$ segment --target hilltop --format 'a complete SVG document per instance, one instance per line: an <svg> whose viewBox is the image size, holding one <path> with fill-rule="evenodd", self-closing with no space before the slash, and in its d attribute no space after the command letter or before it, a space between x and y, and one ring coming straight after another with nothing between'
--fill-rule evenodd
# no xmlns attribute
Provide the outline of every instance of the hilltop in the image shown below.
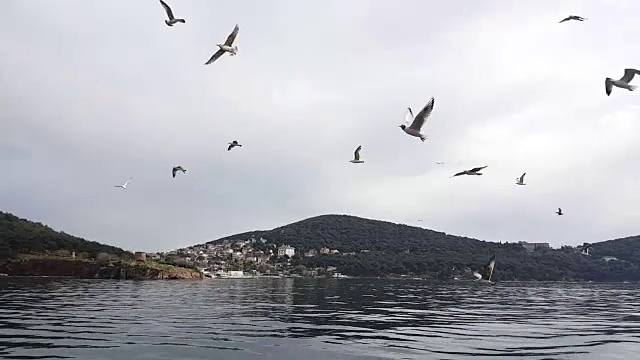
<svg viewBox="0 0 640 360"><path fill-rule="evenodd" d="M18 217L10 213L0 212L0 259L5 258L15 257L21 254L31 254L56 253L68 255L71 252L75 252L81 257L94 258L100 253L105 253L119 257L126 258L132 258L132 254L118 247L102 244L94 241L90 241L55 230L43 224Z"/></svg>
<svg viewBox="0 0 640 360"><path fill-rule="evenodd" d="M120 248L88 240L57 231L43 224L20 218L10 213L0 212L0 273L23 276L64 276L84 278L137 279L202 279L203 275L197 270L149 261L132 261L133 254Z"/></svg>
<svg viewBox="0 0 640 360"><path fill-rule="evenodd" d="M578 247L564 246L560 249L541 248L531 252L518 242L497 243L453 235L412 226L345 215L321 215L269 230L247 232L218 239L203 245L217 245L234 241L242 241L263 238L254 245L261 250L287 245L295 248L294 264L312 268L338 267L338 271L348 275L369 276L400 275L416 275L442 279L450 279L473 270L480 270L492 254L496 254L497 262L494 278L498 280L583 280L606 281L640 280L640 236L592 243L592 256L581 255ZM318 254L321 248L331 249L331 254Z"/></svg>

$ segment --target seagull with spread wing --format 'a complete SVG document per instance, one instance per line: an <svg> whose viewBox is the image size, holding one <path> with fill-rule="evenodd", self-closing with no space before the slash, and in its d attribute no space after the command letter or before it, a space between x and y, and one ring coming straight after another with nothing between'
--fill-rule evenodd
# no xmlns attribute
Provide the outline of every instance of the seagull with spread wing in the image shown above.
<svg viewBox="0 0 640 360"><path fill-rule="evenodd" d="M424 142L427 137L420 132L423 126L433 110L434 106L434 98L432 97L422 110L414 118L412 110L408 106L408 111L405 115L405 120L406 124L411 123L408 128L405 123L399 126L403 131L409 135L420 138Z"/></svg>
<svg viewBox="0 0 640 360"><path fill-rule="evenodd" d="M227 150L229 151L233 149L235 147L242 147L241 143L240 145L237 140L235 140L233 141L228 143L229 145Z"/></svg>
<svg viewBox="0 0 640 360"><path fill-rule="evenodd" d="M171 9L163 0L159 0L161 4L165 10L169 19L170 20L165 20L166 24L171 27L176 23L180 22L181 23L185 23L185 20L181 18L175 18Z"/></svg>
<svg viewBox="0 0 640 360"><path fill-rule="evenodd" d="M462 175L481 175L483 174L478 171L480 171L487 167L488 166L483 166L481 167L477 167L469 170L465 170L457 173L452 176L453 177L459 176Z"/></svg>
<svg viewBox="0 0 640 360"><path fill-rule="evenodd" d="M234 56L237 55L238 47L236 46L232 46L235 39L238 34L239 30L239 26L236 24L232 32L228 36L224 44L216 44L219 48L219 50L211 56L211 58L204 64L206 65L211 64L219 58L226 52L230 53L230 56Z"/></svg>
<svg viewBox="0 0 640 360"><path fill-rule="evenodd" d="M561 23L572 20L581 21L587 20L587 18L582 18L584 17L573 15L571 15L558 22Z"/></svg>
<svg viewBox="0 0 640 360"><path fill-rule="evenodd" d="M563 213L561 208L558 208L558 211L555 213L560 216L564 215L564 213Z"/></svg>
<svg viewBox="0 0 640 360"><path fill-rule="evenodd" d="M517 177L516 184L519 185L527 185L524 182L524 178L526 174L526 172L524 173L518 178Z"/></svg>
<svg viewBox="0 0 640 360"><path fill-rule="evenodd" d="M360 159L360 151L362 147L360 144L356 149L354 153L354 159L349 161L352 163L362 163L365 161L361 160Z"/></svg>
<svg viewBox="0 0 640 360"><path fill-rule="evenodd" d="M129 178L124 184L120 185L114 185L114 187L118 187L121 188L126 189L128 184L132 178Z"/></svg>
<svg viewBox="0 0 640 360"><path fill-rule="evenodd" d="M181 166L174 166L172 170L172 174L173 178L175 178L178 171L182 171L184 175L185 172L186 174L186 169L185 169Z"/></svg>
<svg viewBox="0 0 640 360"><path fill-rule="evenodd" d="M640 74L640 71L631 68L627 68L624 70L624 74L622 78L618 80L614 80L608 77L606 78L605 83L606 94L609 96L612 90L613 86L626 89L630 91L636 90L637 86L631 85L629 84L632 80L636 74Z"/></svg>

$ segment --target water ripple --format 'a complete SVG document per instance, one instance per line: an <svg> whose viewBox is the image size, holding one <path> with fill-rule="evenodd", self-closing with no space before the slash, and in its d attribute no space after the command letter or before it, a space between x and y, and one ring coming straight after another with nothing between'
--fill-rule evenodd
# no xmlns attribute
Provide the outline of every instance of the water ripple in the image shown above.
<svg viewBox="0 0 640 360"><path fill-rule="evenodd" d="M0 278L0 359L208 359L215 358L254 359L266 357L281 359L463 359L467 358L598 359L630 359L640 351L640 288L637 284L503 283L491 287L457 283L435 283L411 280L396 281L367 279L218 279L199 282L82 280L53 278Z"/></svg>

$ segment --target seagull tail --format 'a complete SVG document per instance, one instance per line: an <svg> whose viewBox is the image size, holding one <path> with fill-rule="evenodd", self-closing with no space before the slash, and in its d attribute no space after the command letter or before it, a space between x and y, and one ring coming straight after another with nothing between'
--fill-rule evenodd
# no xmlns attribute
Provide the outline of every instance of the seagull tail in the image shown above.
<svg viewBox="0 0 640 360"><path fill-rule="evenodd" d="M187 22L183 19L176 19L176 21L181 23L185 23Z"/></svg>
<svg viewBox="0 0 640 360"><path fill-rule="evenodd" d="M426 138L426 136L422 135L420 135L420 138L422 142L424 142Z"/></svg>

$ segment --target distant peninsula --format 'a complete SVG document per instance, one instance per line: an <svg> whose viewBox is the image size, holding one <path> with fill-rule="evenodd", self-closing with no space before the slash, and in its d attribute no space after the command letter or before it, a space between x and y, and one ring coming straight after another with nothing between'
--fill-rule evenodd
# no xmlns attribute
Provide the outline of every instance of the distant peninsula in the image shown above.
<svg viewBox="0 0 640 360"><path fill-rule="evenodd" d="M345 215L322 215L272 229L246 232L162 254L166 258L207 269L212 274L222 276L229 273L305 276L399 277L447 280L473 279L472 271L481 271L491 255L496 254L496 264L493 279L497 281L604 281L615 282L640 280L640 236L592 243L589 252L581 251L584 246L563 246L558 249L551 248L548 243L529 243L521 241L498 243L457 236L418 227Z"/></svg>
<svg viewBox="0 0 640 360"><path fill-rule="evenodd" d="M87 240L54 230L45 225L20 218L12 214L0 212L0 274L15 276L56 276L98 279L133 279L137 280L156 279L203 279L204 275L195 268L187 265L173 264L147 260L146 252L131 253L120 248Z"/></svg>

